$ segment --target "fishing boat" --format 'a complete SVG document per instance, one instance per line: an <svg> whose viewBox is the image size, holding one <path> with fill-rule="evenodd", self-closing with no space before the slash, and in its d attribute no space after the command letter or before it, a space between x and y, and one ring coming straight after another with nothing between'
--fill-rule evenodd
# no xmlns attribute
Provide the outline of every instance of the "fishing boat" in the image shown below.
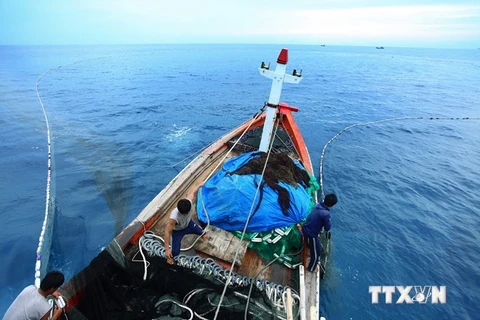
<svg viewBox="0 0 480 320"><path fill-rule="evenodd" d="M309 153L293 115L299 108L280 102L283 83L296 84L302 80L301 71L286 72L288 49L281 49L275 70L263 61L259 69L260 74L272 80L270 95L260 112L212 143L194 158L87 267L69 281L59 290L68 300L66 311L69 319L307 319L320 319L320 272L307 272L308 254L302 244L301 225L316 202L319 186L314 175ZM203 236L194 234L186 235L182 241L180 254L174 257L174 264L167 263L164 241L165 228L172 212L182 198L189 198L193 206L193 219L206 231Z"/></svg>

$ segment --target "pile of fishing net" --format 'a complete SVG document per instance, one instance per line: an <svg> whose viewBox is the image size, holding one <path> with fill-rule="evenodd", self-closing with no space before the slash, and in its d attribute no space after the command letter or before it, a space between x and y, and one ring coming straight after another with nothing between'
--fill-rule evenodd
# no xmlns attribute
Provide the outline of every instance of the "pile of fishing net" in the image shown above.
<svg viewBox="0 0 480 320"><path fill-rule="evenodd" d="M165 260L159 257L149 257L148 277L145 281L142 279L144 268L142 263L127 263L123 266L116 261L107 251L103 251L91 263L88 267L75 277L69 287L62 288L62 293L69 298L78 291L79 303L73 308L68 308L67 316L71 320L100 319L118 319L122 320L145 319L213 319L224 288L224 284L214 279L202 277L184 268L167 264ZM216 319L245 319L245 308L248 300L248 306L247 319L256 319L260 320L277 319L276 310L264 293L253 287L249 298L249 287L228 287Z"/></svg>
<svg viewBox="0 0 480 320"><path fill-rule="evenodd" d="M288 155L281 153L274 153L269 155L266 153L261 152L258 157L253 157L244 165L230 174L247 175L261 175L263 172L263 180L270 188L278 193L278 202L284 215L288 216L288 212L291 206L291 199L289 191L281 183L287 184L297 189L299 184L305 189L309 189L311 177L306 170L294 162ZM260 189L260 198L264 190L263 185Z"/></svg>

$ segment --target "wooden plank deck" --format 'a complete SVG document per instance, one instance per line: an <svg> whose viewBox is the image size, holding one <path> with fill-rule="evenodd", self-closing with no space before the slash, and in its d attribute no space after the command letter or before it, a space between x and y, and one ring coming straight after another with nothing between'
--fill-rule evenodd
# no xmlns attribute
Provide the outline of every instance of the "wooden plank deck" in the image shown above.
<svg viewBox="0 0 480 320"><path fill-rule="evenodd" d="M319 312L320 286L319 272L315 273L310 272L305 270L305 292L307 292L305 301L306 303L306 319L313 320L319 320Z"/></svg>
<svg viewBox="0 0 480 320"><path fill-rule="evenodd" d="M208 226L207 232L208 240L199 239L195 246L195 250L202 252L210 256L223 260L232 264L235 258L235 252L239 250L235 261L235 265L239 266L241 265L248 247L248 242L240 239L231 233L213 226Z"/></svg>

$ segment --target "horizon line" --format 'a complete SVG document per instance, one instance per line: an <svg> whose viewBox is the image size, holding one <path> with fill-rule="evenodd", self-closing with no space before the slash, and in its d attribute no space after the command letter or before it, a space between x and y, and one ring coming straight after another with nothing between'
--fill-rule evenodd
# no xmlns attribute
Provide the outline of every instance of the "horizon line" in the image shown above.
<svg viewBox="0 0 480 320"><path fill-rule="evenodd" d="M325 46L334 47L370 47L375 48L379 47L388 48L404 48L427 49L441 49L464 50L480 50L480 47L432 47L428 47L405 45L396 45L392 46L378 45L363 45L343 44L313 43L244 43L240 42L236 43L212 42L196 42L198 43L190 42L180 42L176 43L123 43L101 44L90 43L82 44L4 44L0 43L0 46L146 46L177 45L181 46L188 45L240 45L263 46L312 46L327 47Z"/></svg>

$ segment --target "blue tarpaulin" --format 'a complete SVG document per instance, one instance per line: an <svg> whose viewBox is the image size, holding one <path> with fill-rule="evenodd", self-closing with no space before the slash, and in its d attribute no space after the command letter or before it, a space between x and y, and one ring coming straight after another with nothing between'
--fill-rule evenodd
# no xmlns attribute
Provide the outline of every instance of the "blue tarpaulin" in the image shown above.
<svg viewBox="0 0 480 320"><path fill-rule="evenodd" d="M249 213L255 211L248 225L247 232L262 232L292 225L298 223L308 215L311 198L307 190L300 183L295 187L279 181L281 186L287 189L290 195L290 206L287 216L283 214L278 201L278 193L265 184L263 186L263 195L260 190L255 198L258 186L261 182L261 176L257 174L241 175L231 173L242 167L251 159L259 156L260 152L251 152L228 160L220 171L210 178L200 190L197 199L197 213L199 221L207 224L207 212L210 224L229 231L243 231ZM296 165L305 170L299 162L295 161ZM260 206L256 209L260 200Z"/></svg>

